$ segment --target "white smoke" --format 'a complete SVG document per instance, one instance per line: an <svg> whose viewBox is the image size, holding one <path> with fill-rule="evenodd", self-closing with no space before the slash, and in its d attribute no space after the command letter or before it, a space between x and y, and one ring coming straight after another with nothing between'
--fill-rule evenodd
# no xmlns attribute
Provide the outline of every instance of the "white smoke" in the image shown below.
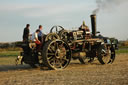
<svg viewBox="0 0 128 85"><path fill-rule="evenodd" d="M96 0L97 7L94 11L93 9L93 14L97 14L101 9L109 9L113 7L114 6L118 6L123 3L127 1L128 1L128 0Z"/></svg>

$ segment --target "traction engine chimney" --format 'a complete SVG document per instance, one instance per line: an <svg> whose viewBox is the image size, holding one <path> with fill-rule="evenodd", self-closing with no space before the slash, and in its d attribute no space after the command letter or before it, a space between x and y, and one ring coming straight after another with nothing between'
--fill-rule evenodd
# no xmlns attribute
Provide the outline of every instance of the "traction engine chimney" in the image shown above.
<svg viewBox="0 0 128 85"><path fill-rule="evenodd" d="M94 14L90 16L91 18L91 20L92 32L94 38L96 35L96 15Z"/></svg>

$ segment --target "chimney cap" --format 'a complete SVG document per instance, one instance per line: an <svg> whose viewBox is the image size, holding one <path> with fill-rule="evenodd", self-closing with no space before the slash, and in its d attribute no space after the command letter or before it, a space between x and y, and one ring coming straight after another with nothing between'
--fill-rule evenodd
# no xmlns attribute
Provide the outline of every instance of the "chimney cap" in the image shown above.
<svg viewBox="0 0 128 85"><path fill-rule="evenodd" d="M96 14L91 14L93 15L89 15L92 17L96 17Z"/></svg>

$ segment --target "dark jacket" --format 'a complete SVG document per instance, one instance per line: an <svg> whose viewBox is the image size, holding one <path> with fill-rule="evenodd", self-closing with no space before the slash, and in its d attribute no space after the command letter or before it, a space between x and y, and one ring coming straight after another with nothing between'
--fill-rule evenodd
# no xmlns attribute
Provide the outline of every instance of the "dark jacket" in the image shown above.
<svg viewBox="0 0 128 85"><path fill-rule="evenodd" d="M24 28L23 37L23 41L28 41L29 37L29 29L28 28Z"/></svg>

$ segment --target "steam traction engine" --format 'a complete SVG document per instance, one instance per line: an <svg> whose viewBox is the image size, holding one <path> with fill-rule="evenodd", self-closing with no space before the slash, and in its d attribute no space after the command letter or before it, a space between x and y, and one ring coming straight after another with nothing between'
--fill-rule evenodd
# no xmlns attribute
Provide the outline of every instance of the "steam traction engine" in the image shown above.
<svg viewBox="0 0 128 85"><path fill-rule="evenodd" d="M40 65L44 65L51 69L62 69L68 66L72 58L73 59L79 59L79 61L83 64L87 63L88 62L93 62L94 59L97 58L101 64L106 64L113 63L113 62L115 59L115 48L114 48L112 43L109 38L101 36L97 36L96 27L96 15L91 15L92 30L92 34L88 31L90 30L82 29L82 27L77 30L68 31L63 28L64 27L58 26L53 26L55 27L51 28L50 33L43 37L43 45L40 53L36 49L35 43L30 42L22 44L23 51L21 54L22 57L21 62L23 62L32 66L33 67L35 67L37 65L42 66ZM84 27L86 27L85 25Z"/></svg>

